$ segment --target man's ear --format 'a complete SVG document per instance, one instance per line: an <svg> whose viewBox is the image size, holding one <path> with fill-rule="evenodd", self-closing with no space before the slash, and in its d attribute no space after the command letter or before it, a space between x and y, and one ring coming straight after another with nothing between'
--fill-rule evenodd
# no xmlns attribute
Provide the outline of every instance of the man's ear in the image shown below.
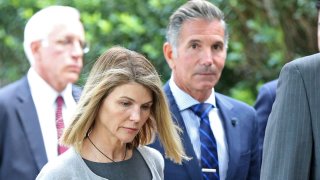
<svg viewBox="0 0 320 180"><path fill-rule="evenodd" d="M171 69L174 69L175 67L175 63L173 57L174 56L173 53L173 49L172 45L167 42L165 44L164 42L163 49L163 53L167 63Z"/></svg>
<svg viewBox="0 0 320 180"><path fill-rule="evenodd" d="M30 44L31 50L32 53L35 59L37 59L38 55L39 57L39 52L41 45L41 41L35 41Z"/></svg>

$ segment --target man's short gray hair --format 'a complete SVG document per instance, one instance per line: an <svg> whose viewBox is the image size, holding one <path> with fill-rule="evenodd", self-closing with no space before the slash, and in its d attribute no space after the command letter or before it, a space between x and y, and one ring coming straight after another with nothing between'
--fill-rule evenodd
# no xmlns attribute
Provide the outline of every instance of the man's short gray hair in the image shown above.
<svg viewBox="0 0 320 180"><path fill-rule="evenodd" d="M169 23L167 29L166 37L167 41L168 42L172 45L173 49L173 53L176 54L176 49L178 45L178 41L182 25L185 21L195 19L203 19L211 21L212 20L220 20L223 24L225 31L225 38L224 36L225 45L226 49L228 45L228 37L227 26L224 20L224 15L222 11L217 7L211 3L205 0L190 0L175 11L170 17Z"/></svg>
<svg viewBox="0 0 320 180"><path fill-rule="evenodd" d="M72 7L55 5L56 6L50 6L43 9L34 14L29 20L26 25L24 31L24 40L23 44L25 53L29 61L31 66L32 66L34 62L34 58L31 49L31 44L32 42L40 40L47 37L51 32L55 26L64 22L75 21L80 21L80 14L78 10Z"/></svg>

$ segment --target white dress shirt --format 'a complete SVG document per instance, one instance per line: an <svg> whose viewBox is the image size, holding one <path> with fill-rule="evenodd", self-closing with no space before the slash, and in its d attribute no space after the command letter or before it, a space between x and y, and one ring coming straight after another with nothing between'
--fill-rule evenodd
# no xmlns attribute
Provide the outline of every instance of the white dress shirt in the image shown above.
<svg viewBox="0 0 320 180"><path fill-rule="evenodd" d="M201 157L201 152L200 145L201 147L199 132L200 122L200 118L193 113L189 108L194 105L200 103L200 102L196 100L177 86L172 77L169 81L169 85L178 107L186 127L186 129L191 141L196 155L200 163ZM214 105L214 107L209 113L209 119L211 128L217 143L217 149L219 165L219 170L220 180L224 180L226 178L228 166L229 156L228 157L227 143L225 134L222 122L222 120L219 116L218 109L216 105L215 94L214 89L212 89L212 92L209 98L204 102Z"/></svg>
<svg viewBox="0 0 320 180"><path fill-rule="evenodd" d="M72 84L68 84L67 86L60 94L53 89L50 85L39 76L35 70L31 67L28 72L27 76L30 88L31 93L38 117L43 138L48 161L59 155L57 149L58 144L57 133L55 118L56 106L56 99L58 95L62 96L64 100L64 104L62 109L62 113L65 127L71 123L70 119L74 112L76 105L76 103L72 95Z"/></svg>

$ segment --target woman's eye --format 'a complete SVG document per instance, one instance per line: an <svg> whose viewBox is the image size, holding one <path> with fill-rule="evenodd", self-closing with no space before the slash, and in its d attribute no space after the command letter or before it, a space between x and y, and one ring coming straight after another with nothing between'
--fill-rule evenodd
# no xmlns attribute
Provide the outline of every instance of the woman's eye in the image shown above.
<svg viewBox="0 0 320 180"><path fill-rule="evenodd" d="M125 107L128 107L130 104L130 102L120 102L121 105Z"/></svg>
<svg viewBox="0 0 320 180"><path fill-rule="evenodd" d="M140 107L144 110L148 110L152 107L148 105L147 105Z"/></svg>

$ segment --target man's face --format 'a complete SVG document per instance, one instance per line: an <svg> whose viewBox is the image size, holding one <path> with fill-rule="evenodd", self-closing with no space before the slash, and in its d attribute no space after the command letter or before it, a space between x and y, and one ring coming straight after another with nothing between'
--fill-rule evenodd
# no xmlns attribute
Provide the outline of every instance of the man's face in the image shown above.
<svg viewBox="0 0 320 180"><path fill-rule="evenodd" d="M35 68L42 78L47 81L50 85L58 91L60 91L64 89L68 83L73 83L77 81L79 77L81 70L83 66L83 50L82 46L85 41L84 29L80 21L76 21L76 22L60 24L54 27L52 31L46 39L41 40L38 48L35 54Z"/></svg>
<svg viewBox="0 0 320 180"><path fill-rule="evenodd" d="M197 19L193 20L189 20L183 23L178 40L177 51L176 56L172 55L172 60L167 60L172 70L175 83L183 90L199 101L205 100L206 98L210 96L212 89L215 86L219 79L225 63L226 55L226 49L224 39L225 34L222 22L218 20L209 21L201 19Z"/></svg>

